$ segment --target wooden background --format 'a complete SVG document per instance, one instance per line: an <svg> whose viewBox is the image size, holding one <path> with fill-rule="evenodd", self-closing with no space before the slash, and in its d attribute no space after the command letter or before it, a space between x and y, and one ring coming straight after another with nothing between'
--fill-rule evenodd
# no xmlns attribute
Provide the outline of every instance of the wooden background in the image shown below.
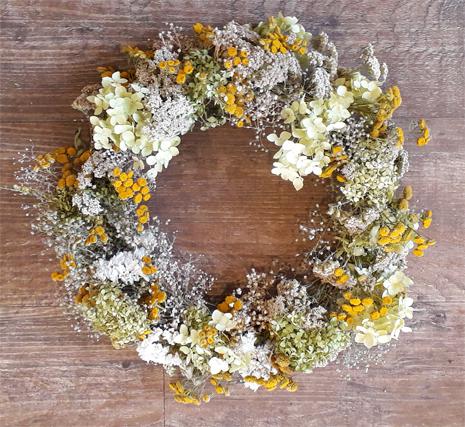
<svg viewBox="0 0 465 427"><path fill-rule="evenodd" d="M40 239L29 234L29 222L20 206L20 199L1 191L1 274L0 313L1 347L0 426L351 426L464 426L464 403L464 212L465 127L464 84L464 8L462 0L258 1L105 1L1 0L1 139L0 160L2 185L13 183L13 159L19 150L34 144L40 152L70 142L82 117L68 106L86 83L98 81L95 66L121 63L119 43L145 43L160 30L165 20L188 27L199 20L219 25L231 19L254 23L280 11L299 16L311 32L326 31L336 43L345 64L353 64L362 44L373 41L381 58L390 65L390 81L401 86L404 102L399 114L402 125L422 115L429 120L435 140L422 150L410 141L411 169L405 181L415 186L417 204L434 210L434 220L430 235L440 243L408 270L414 279L417 312L413 321L414 334L404 335L397 347L387 355L385 365L352 371L348 381L331 366L297 378L301 388L296 394L251 392L235 386L230 399L218 398L200 408L176 405L167 391L168 380L160 369L143 364L132 350L114 351L106 342L96 343L74 331L54 298L54 285L47 276L56 265L41 250ZM324 189L308 181L301 193L292 192L290 185L270 175L271 154L256 153L247 145L249 133L224 128L204 133L196 132L184 138L180 154L160 179L154 203L160 218L174 220L167 228L178 231L178 248L204 255L203 266L218 277L217 291L242 279L250 265L266 268L275 257L291 261L304 246L298 239L297 226L311 208L327 199Z"/></svg>

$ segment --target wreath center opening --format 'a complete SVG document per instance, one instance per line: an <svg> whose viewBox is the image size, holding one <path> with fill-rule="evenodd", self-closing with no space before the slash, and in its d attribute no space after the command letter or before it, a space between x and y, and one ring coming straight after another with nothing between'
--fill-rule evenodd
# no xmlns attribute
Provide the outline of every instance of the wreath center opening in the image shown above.
<svg viewBox="0 0 465 427"><path fill-rule="evenodd" d="M253 135L252 131L224 126L207 132L194 131L183 137L183 153L172 160L169 168L157 178L157 188L151 201L151 210L163 222L170 220L165 229L177 232L176 248L194 255L202 255L199 260L204 270L214 275L217 287L243 280L245 273L252 267L259 269L268 269L275 259L291 264L296 262L296 254L315 245L299 232L299 225L307 220L309 211L324 211L331 197L329 189L316 178L298 192L289 190L289 184L278 177L269 173L269 166L273 152L257 152L249 143Z"/></svg>

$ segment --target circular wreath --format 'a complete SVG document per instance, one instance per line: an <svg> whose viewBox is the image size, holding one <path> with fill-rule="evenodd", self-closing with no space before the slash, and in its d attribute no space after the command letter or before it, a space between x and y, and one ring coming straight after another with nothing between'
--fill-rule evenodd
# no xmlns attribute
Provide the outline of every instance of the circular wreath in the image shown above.
<svg viewBox="0 0 465 427"><path fill-rule="evenodd" d="M430 210L414 212L409 206L413 188L406 186L401 194L395 195L408 165L402 129L393 124L392 115L402 102L398 86L382 89L388 68L378 61L370 44L362 50L359 67L339 68L337 50L325 33L312 37L294 17L278 16L254 26L230 22L220 29L198 23L193 26L193 37L170 24L149 51L125 46L131 65L126 71L100 66L101 83L86 86L72 105L89 117L93 139L87 146L76 133L75 143L38 156L28 150L22 161L34 158L34 164L20 168L16 190L35 197L36 220L32 227L43 234L60 259L60 270L52 273L52 280L62 282L63 299L80 327L97 336L106 335L116 349L133 344L144 361L162 365L169 373L180 371L184 380L170 384L177 402L199 404L210 399L210 393L228 394L227 382L239 382L252 389L298 389L290 375L329 364L345 349L362 345L368 348L395 340L413 314L412 299L406 295L412 282L403 272L410 249L418 257L435 242L418 231L431 225L432 215ZM150 216L147 203L155 187L155 178L178 152L180 137L197 125L204 130L225 124L256 129L255 145L262 148L271 142L278 147L271 172L292 183L297 191L303 186L304 177L312 174L333 181L336 200L329 205L326 213L334 239L321 241L303 257L304 275L250 271L245 285L215 305L206 298L213 279L197 268L191 260L179 260L173 252L173 241ZM420 147L429 141L429 130L423 119L414 125ZM312 240L322 227L309 224L302 228Z"/></svg>

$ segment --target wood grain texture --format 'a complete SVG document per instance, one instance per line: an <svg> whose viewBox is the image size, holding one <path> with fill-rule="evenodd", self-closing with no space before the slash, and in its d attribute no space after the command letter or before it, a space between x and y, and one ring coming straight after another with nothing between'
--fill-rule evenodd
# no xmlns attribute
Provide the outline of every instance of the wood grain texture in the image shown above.
<svg viewBox="0 0 465 427"><path fill-rule="evenodd" d="M12 184L15 154L33 143L39 152L69 142L82 117L68 106L84 84L97 81L95 66L124 63L118 45L126 43L147 44L167 21L187 27L199 20L219 25L233 18L241 22L257 22L278 11L298 16L312 32L326 31L337 44L343 62L353 64L363 43L374 42L380 57L390 65L390 80L401 86L404 102L399 114L403 126L420 115L430 120L434 141L422 150L409 143L411 168L405 180L415 187L415 204L433 209L435 218L429 234L440 243L410 268L418 311L413 321L414 333L405 337L385 358L385 364L351 371L348 381L334 365L297 378L301 388L296 394L251 392L236 386L229 400L219 398L199 408L176 405L165 389L169 381L160 369L143 364L132 350L115 351L105 342L97 343L75 332L56 301L54 286L47 277L55 265L37 237L29 235L28 220L21 208L21 200L6 192L0 192L1 268L0 328L1 344L0 426L329 426L464 426L465 313L463 236L465 208L463 174L465 167L465 21L463 0L393 1L370 0L314 1L181 1L5 0L1 2L0 155L1 185ZM304 247L296 230L310 208L331 198L325 188L310 181L300 193L294 193L286 183L269 174L271 153L256 153L248 146L249 134L225 127L206 133L195 132L183 138L181 155L174 159L170 168L160 177L153 207L162 220L173 219L165 228L177 232L177 248L201 255L200 263L219 279L216 292L241 280L252 265L265 269L277 257L290 262Z"/></svg>

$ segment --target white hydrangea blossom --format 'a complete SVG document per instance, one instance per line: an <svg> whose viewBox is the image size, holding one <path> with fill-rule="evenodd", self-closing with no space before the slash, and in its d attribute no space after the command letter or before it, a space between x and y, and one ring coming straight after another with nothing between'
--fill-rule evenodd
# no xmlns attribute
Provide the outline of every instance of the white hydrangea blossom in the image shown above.
<svg viewBox="0 0 465 427"><path fill-rule="evenodd" d="M368 102L373 103L381 96L382 92L380 85L377 81L371 81L361 74L355 72L350 82L352 91L356 97L360 97Z"/></svg>
<svg viewBox="0 0 465 427"><path fill-rule="evenodd" d="M229 366L228 362L223 359L216 357L212 357L208 362L208 364L210 368L210 373L213 375L219 374L221 372L226 372L229 370Z"/></svg>
<svg viewBox="0 0 465 427"><path fill-rule="evenodd" d="M180 153L177 147L181 141L179 137L173 137L173 138L157 141L153 143L153 150L156 154L147 157L146 162L148 165L153 166L147 173L151 179L155 178L157 174L167 167L171 159Z"/></svg>
<svg viewBox="0 0 465 427"><path fill-rule="evenodd" d="M164 331L161 329L156 329L137 345L137 351L140 358L148 363L152 363L164 365L166 367L180 366L182 362L178 354L177 353L173 354L170 353L169 338L166 334L170 335L169 331ZM163 341L167 341L166 345Z"/></svg>
<svg viewBox="0 0 465 427"><path fill-rule="evenodd" d="M383 317L381 317L377 320L373 320L365 319L359 327L358 325L356 329L355 342L364 344L368 349L379 344L384 344L389 342L393 339L398 339L401 332L411 332L411 329L405 325L405 318L409 319L413 319L413 299L409 297L401 295L397 300L397 304L390 307L388 313Z"/></svg>
<svg viewBox="0 0 465 427"><path fill-rule="evenodd" d="M179 351L182 355L183 363L186 366L190 365L202 371L209 371L210 369L208 363L212 356L212 352L207 348L200 347L199 331L195 329L190 329L184 324L182 324L177 332L173 336L173 342L179 346L180 344Z"/></svg>
<svg viewBox="0 0 465 427"><path fill-rule="evenodd" d="M108 260L104 259L100 259L94 263L95 275L96 278L103 281L110 281L115 283L120 281L126 284L132 284L141 279L149 279L142 271L144 264L142 258L146 253L145 249L139 248L134 251L121 251Z"/></svg>
<svg viewBox="0 0 465 427"><path fill-rule="evenodd" d="M235 352L242 361L242 365L238 368L237 372L244 378L248 376L253 376L256 378L261 378L265 380L269 379L270 375L276 373L276 369L272 366L271 361L272 350L269 345L259 346L255 346L256 338L255 332L248 332L242 336L235 350ZM260 387L257 383L245 382L244 386L255 391Z"/></svg>
<svg viewBox="0 0 465 427"><path fill-rule="evenodd" d="M86 97L94 106L94 115L89 118L93 128L93 135L94 145L97 150L108 150L115 146L123 151L128 151L146 158L146 163L152 167L147 176L152 179L167 166L172 158L180 153L177 147L181 141L179 135L185 134L194 124L194 108L191 102L183 95L178 95L174 98L163 100L156 91L152 91L137 84L126 87L127 80L121 77L119 72L115 72L111 77L103 77L102 82L102 87L96 95ZM99 116L105 112L106 116Z"/></svg>
<svg viewBox="0 0 465 427"><path fill-rule="evenodd" d="M347 125L347 120L351 118L350 106L358 99L371 103L375 103L381 95L380 83L376 81L371 81L359 73L354 73L351 79L341 78L335 80L328 98L317 99L307 103L304 98L299 101L294 101L291 105L284 108L281 113L281 117L284 123L290 126L290 132L284 131L280 135L270 134L266 138L281 148L273 157L277 160L273 165L272 173L292 182L296 190L300 190L303 185L303 177L312 174L320 176L330 161L330 153L331 147L330 132L343 130Z"/></svg>

